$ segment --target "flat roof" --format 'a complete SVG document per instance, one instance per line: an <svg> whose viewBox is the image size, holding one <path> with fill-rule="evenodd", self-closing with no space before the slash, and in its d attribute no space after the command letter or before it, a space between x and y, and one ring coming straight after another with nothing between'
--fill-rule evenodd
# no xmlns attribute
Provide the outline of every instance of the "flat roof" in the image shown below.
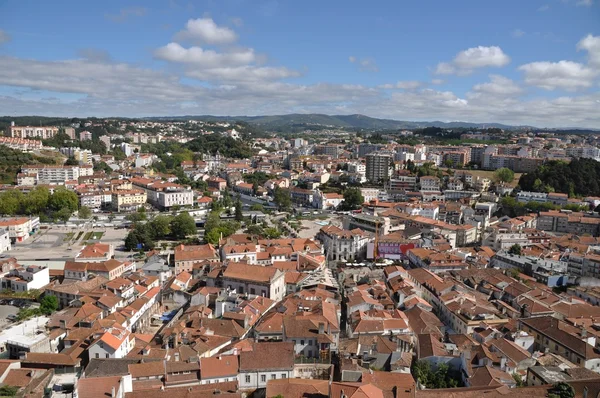
<svg viewBox="0 0 600 398"><path fill-rule="evenodd" d="M41 316L42 317L36 317L15 325L2 331L0 334L0 345L4 345L9 341L13 342L26 347L33 345L47 338L46 333L36 333L39 331L43 331L50 318Z"/></svg>

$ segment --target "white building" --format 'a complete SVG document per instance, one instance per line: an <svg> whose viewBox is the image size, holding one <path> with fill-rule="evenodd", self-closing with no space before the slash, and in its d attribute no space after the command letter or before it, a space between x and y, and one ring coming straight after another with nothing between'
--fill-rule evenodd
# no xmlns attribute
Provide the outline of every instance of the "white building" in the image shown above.
<svg viewBox="0 0 600 398"><path fill-rule="evenodd" d="M4 219L0 220L0 228L8 230L9 236L11 243L22 242L29 238L30 235L38 229L40 224L39 217L34 217L30 218L20 217L21 218Z"/></svg>
<svg viewBox="0 0 600 398"><path fill-rule="evenodd" d="M60 128L53 126L42 126L38 127L26 126L16 126L12 125L9 127L10 137L29 138L35 138L48 139L53 137L58 134Z"/></svg>
<svg viewBox="0 0 600 398"><path fill-rule="evenodd" d="M275 267L266 267L241 263L231 262L224 271L222 280L223 286L232 289L241 294L247 293L252 295L263 296L278 301L282 299L285 295L285 282L284 273Z"/></svg>
<svg viewBox="0 0 600 398"><path fill-rule="evenodd" d="M4 228L0 228L0 254L5 252L11 250L11 245L10 236L8 231L9 230Z"/></svg>
<svg viewBox="0 0 600 398"><path fill-rule="evenodd" d="M242 390L251 389L266 388L268 380L286 379L294 377L294 345L290 342L258 342L253 344L252 350L248 351L242 351L240 354L240 361L238 379L239 388Z"/></svg>
<svg viewBox="0 0 600 398"><path fill-rule="evenodd" d="M33 166L26 166L22 167L21 172L28 175L33 174L37 176L37 184L63 184L67 181L77 180L82 176L91 176L93 173L93 168L91 165L73 166L62 166L40 165Z"/></svg>
<svg viewBox="0 0 600 398"><path fill-rule="evenodd" d="M88 349L89 354L89 358L124 358L135 347L135 339L131 332L119 324L115 323L110 327L100 331L94 335L95 340Z"/></svg>
<svg viewBox="0 0 600 398"><path fill-rule="evenodd" d="M49 284L50 281L49 276L49 271L47 267L43 266L30 265L30 266L16 268L11 271L0 279L2 288L2 290L11 290L14 292L26 292L35 289L39 289Z"/></svg>
<svg viewBox="0 0 600 398"><path fill-rule="evenodd" d="M373 200L378 199L379 194L380 190L376 188L360 188L361 193L363 197L365 203L368 203Z"/></svg>
<svg viewBox="0 0 600 398"><path fill-rule="evenodd" d="M360 229L344 230L335 226L330 225L321 228L320 232L317 234L317 238L321 241L328 259L336 261L343 260L352 260L366 258L367 246L371 239L369 235Z"/></svg>
<svg viewBox="0 0 600 398"><path fill-rule="evenodd" d="M323 193L317 189L313 197L313 207L320 209L334 209L338 207L344 200L344 196L336 193Z"/></svg>

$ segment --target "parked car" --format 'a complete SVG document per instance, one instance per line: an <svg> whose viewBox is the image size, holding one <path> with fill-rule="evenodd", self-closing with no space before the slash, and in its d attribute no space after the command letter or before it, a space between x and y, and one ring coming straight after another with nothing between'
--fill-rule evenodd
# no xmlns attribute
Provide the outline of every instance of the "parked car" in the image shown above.
<svg viewBox="0 0 600 398"><path fill-rule="evenodd" d="M9 314L7 317L8 320L12 321L16 321L18 318L16 314Z"/></svg>
<svg viewBox="0 0 600 398"><path fill-rule="evenodd" d="M0 301L0 305L7 305L8 303L8 301L3 299L1 300Z"/></svg>

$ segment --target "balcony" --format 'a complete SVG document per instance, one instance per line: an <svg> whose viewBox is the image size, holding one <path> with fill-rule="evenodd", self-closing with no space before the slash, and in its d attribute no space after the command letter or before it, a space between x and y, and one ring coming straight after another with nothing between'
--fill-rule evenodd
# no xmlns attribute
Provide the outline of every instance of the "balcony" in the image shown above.
<svg viewBox="0 0 600 398"><path fill-rule="evenodd" d="M295 356L294 364L320 364L327 365L331 364L331 354L328 350L327 352L321 352L320 358L316 358L312 357L311 358L301 355L299 355Z"/></svg>

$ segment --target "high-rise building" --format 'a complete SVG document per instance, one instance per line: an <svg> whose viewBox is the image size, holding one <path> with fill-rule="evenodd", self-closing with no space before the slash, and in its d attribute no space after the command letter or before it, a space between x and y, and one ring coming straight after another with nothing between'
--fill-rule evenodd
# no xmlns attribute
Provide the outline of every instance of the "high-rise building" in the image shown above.
<svg viewBox="0 0 600 398"><path fill-rule="evenodd" d="M358 145L357 150L358 157L363 157L371 153L381 150L384 146L385 145L379 144L372 144L364 143Z"/></svg>
<svg viewBox="0 0 600 398"><path fill-rule="evenodd" d="M80 133L80 141L91 140L92 140L92 133L88 131L83 131L81 132Z"/></svg>
<svg viewBox="0 0 600 398"><path fill-rule="evenodd" d="M393 158L391 154L382 152L377 152L375 153L371 153L366 156L366 177L368 181L374 182L383 181L388 179L390 175L391 170L390 166L393 162Z"/></svg>
<svg viewBox="0 0 600 398"><path fill-rule="evenodd" d="M33 138L48 139L53 137L58 134L60 128L53 126L42 126L38 127L28 126L14 126L14 121L9 128L10 135L11 137L26 138Z"/></svg>

